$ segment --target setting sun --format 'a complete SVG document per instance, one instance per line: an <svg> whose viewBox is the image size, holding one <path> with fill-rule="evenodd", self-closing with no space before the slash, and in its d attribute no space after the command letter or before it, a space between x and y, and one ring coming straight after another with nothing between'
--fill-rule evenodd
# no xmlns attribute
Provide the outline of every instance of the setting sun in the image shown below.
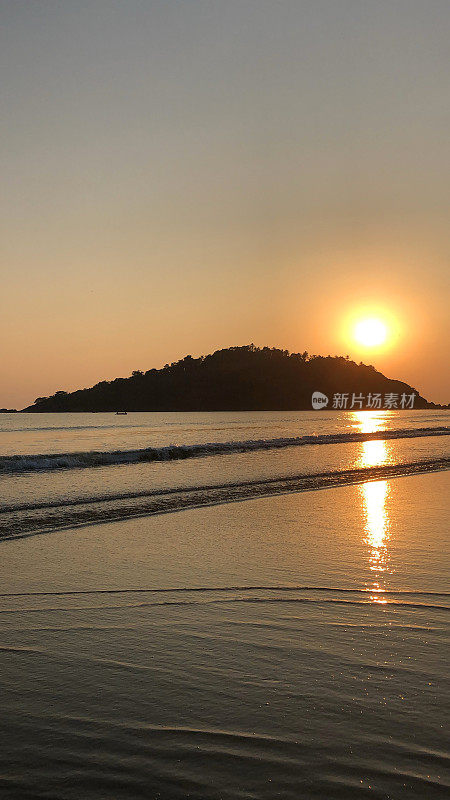
<svg viewBox="0 0 450 800"><path fill-rule="evenodd" d="M376 318L368 318L360 321L355 325L354 332L354 339L360 344L366 347L374 347L385 343L388 335L388 329L384 322Z"/></svg>
<svg viewBox="0 0 450 800"><path fill-rule="evenodd" d="M450 611L446 541L450 469L448 158L443 102L449 91L450 0L433 0L228 0L125 0L0 0L1 78L9 109L2 119L0 221L6 234L0 254L0 668L3 680L1 726L9 738L0 750L0 799L119 800L239 797L319 800L444 797L450 752L445 736L448 693L444 610Z"/></svg>

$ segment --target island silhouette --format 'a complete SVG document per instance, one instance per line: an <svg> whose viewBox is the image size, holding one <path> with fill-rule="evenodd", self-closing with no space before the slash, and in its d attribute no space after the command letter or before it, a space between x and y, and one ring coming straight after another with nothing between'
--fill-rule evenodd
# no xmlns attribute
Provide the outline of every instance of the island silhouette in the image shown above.
<svg viewBox="0 0 450 800"><path fill-rule="evenodd" d="M385 398L389 395L391 409L405 407L403 397L414 395L413 408L438 408L436 404L430 403L413 387L402 381L388 378L370 365L358 364L344 356L320 356L267 347L260 348L252 344L222 349L208 355L195 358L189 355L160 369L151 369L145 372L136 369L130 377L100 382L91 387L71 392L59 391L49 397L40 397L22 411L35 412L188 411L312 410L312 394L319 391L329 399L325 410L368 407L367 400L370 395L376 409L375 395L381 395L381 408L385 407Z"/></svg>

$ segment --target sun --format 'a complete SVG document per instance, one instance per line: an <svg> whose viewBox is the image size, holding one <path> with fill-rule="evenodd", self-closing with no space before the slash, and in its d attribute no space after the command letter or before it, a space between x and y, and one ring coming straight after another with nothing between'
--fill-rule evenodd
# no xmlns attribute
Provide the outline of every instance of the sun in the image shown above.
<svg viewBox="0 0 450 800"><path fill-rule="evenodd" d="M388 336L388 330L386 324L381 320L377 318L366 318L361 320L355 325L353 333L355 339L357 343L366 347L374 347L379 346L385 343Z"/></svg>

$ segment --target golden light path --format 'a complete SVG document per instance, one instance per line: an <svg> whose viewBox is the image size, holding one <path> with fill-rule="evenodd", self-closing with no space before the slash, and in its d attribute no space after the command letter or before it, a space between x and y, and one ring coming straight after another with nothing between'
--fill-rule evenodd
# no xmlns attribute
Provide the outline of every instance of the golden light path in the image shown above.
<svg viewBox="0 0 450 800"><path fill-rule="evenodd" d="M360 485L360 491L363 504L364 524L364 541L369 551L368 557L370 570L374 573L374 580L372 586L368 587L371 592L371 601L385 605L388 601L382 594L385 585L384 576L390 572L388 547L390 536L390 523L388 509L388 501L390 490L390 482L386 480L370 481ZM360 459L360 466L365 467L375 466L389 462L389 454L387 445L385 441L370 441L362 443L362 449ZM355 412L356 422L361 432L372 432L383 428L383 415L376 412Z"/></svg>

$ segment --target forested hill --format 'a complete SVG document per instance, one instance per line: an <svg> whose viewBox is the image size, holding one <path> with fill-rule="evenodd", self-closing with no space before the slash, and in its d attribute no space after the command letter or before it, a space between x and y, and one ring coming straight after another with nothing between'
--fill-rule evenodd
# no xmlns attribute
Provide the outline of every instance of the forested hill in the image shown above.
<svg viewBox="0 0 450 800"><path fill-rule="evenodd" d="M101 382L92 387L68 393L59 391L49 398L38 398L33 405L23 410L32 412L148 411L301 410L311 409L311 398L314 391L320 391L329 398L328 410L336 403L334 396L348 394L347 408L352 407L352 395L363 395L365 408L368 395L380 394L383 408L386 394L397 396L400 408L402 395L415 393L414 408L433 407L414 388L403 382L389 379L371 366L356 363L344 357L311 356L268 347L260 348L249 345L219 350L210 355L194 358L190 355L161 369L151 369L147 372L135 371L130 377Z"/></svg>

